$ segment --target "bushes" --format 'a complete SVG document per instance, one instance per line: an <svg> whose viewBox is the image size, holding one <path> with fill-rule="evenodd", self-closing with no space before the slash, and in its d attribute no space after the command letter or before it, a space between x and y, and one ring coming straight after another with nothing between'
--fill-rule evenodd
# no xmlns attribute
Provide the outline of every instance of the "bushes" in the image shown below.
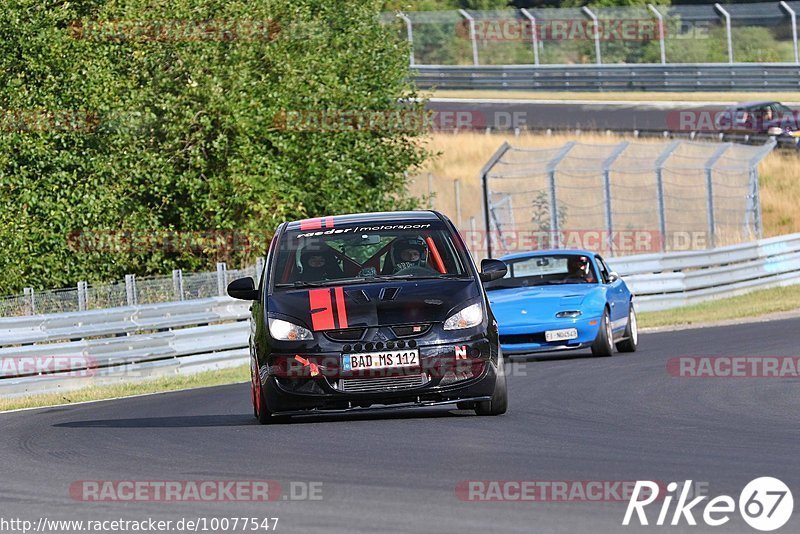
<svg viewBox="0 0 800 534"><path fill-rule="evenodd" d="M247 262L262 251L272 230L281 220L335 213L411 207L414 201L406 198L403 172L421 163L427 155L412 139L416 132L381 131L327 132L286 131L275 118L288 110L392 110L401 96L409 94L406 44L378 22L379 6L358 0L319 3L313 0L203 1L83 0L50 7L40 0L17 0L0 8L0 107L12 116L19 110L47 119L60 112L87 112L87 121L67 129L57 124L25 131L6 125L0 136L0 294L18 291L25 285L42 288L120 277L123 273L161 273L176 267L206 269L216 261ZM69 235L112 230L141 234L214 230L254 236L254 247L173 250L169 247L122 247L118 251L70 246ZM223 26L242 21L244 13L251 26L267 32L244 37L188 35L194 22L210 21ZM172 24L173 33L154 38L165 24Z"/></svg>

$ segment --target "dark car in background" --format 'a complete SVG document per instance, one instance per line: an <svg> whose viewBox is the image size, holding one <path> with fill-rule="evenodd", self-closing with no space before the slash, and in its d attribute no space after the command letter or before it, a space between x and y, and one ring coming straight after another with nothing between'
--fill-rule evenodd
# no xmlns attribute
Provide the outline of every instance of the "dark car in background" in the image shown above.
<svg viewBox="0 0 800 534"><path fill-rule="evenodd" d="M740 103L729 107L716 115L715 124L718 131L725 133L733 133L753 135L764 135L795 140L800 136L800 125L798 121L798 113L779 102L773 101L755 101Z"/></svg>
<svg viewBox="0 0 800 534"><path fill-rule="evenodd" d="M482 283L504 277L506 265L498 260L484 260L479 273L464 243L451 221L433 210L345 215L284 223L279 225L267 255L264 271L257 287L252 277L235 280L228 285L229 296L253 301L250 338L253 412L260 422L267 423L292 415L349 411L372 407L423 406L453 404L485 416L505 413L507 404L506 383L496 323Z"/></svg>

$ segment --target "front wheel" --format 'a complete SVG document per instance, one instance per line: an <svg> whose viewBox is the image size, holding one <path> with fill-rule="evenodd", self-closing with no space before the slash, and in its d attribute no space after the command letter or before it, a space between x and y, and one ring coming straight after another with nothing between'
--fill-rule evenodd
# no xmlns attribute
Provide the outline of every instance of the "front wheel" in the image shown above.
<svg viewBox="0 0 800 534"><path fill-rule="evenodd" d="M625 339L616 344L616 348L621 352L636 352L638 345L638 329L635 312L632 302L629 311L628 323L624 335Z"/></svg>
<svg viewBox="0 0 800 534"><path fill-rule="evenodd" d="M612 355L614 350L613 337L613 332L608 310L606 309L603 314L597 336L591 347L592 354L596 356L602 356L606 357Z"/></svg>
<svg viewBox="0 0 800 534"><path fill-rule="evenodd" d="M481 416L490 415L494 416L506 413L508 404L507 387L506 378L504 370L504 358L502 352L498 353L498 365L496 377L495 388L490 401L476 402L475 409L476 414Z"/></svg>
<svg viewBox="0 0 800 534"><path fill-rule="evenodd" d="M276 423L285 422L289 419L286 417L274 416L268 408L262 386L260 376L256 373L252 378L251 384L254 414L260 424L271 424Z"/></svg>

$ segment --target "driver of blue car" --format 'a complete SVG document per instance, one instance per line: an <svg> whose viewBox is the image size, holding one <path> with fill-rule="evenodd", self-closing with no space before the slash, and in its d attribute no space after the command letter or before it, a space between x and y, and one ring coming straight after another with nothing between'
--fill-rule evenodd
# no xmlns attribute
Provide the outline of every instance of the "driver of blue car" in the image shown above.
<svg viewBox="0 0 800 534"><path fill-rule="evenodd" d="M567 278L571 280L579 280L588 283L594 283L595 281L589 260L586 256L570 256L567 261L568 273Z"/></svg>

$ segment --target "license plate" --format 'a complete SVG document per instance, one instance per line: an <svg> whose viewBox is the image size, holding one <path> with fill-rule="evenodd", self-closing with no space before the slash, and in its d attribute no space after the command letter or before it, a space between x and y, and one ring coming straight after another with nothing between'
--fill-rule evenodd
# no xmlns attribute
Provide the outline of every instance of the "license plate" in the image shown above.
<svg viewBox="0 0 800 534"><path fill-rule="evenodd" d="M546 331L545 334L545 338L547 342L568 340L577 338L578 334L577 329L573 328L565 329Z"/></svg>
<svg viewBox="0 0 800 534"><path fill-rule="evenodd" d="M367 369L385 369L414 367L419 365L419 357L418 350L414 349L405 350L387 351L356 354L343 354L342 359L342 370L349 371Z"/></svg>

